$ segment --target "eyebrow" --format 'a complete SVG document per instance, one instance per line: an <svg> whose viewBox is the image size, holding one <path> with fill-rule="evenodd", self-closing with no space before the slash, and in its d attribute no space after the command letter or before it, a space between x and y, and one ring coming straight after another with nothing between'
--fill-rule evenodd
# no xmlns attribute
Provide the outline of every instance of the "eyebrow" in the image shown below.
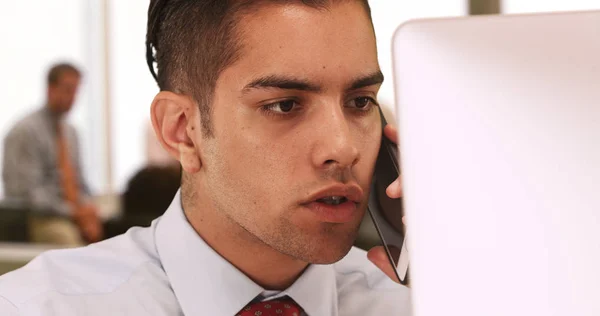
<svg viewBox="0 0 600 316"><path fill-rule="evenodd" d="M357 79L353 80L346 90L349 91L357 90L366 87L374 85L381 84L384 82L384 77L383 73L379 70L371 74L361 77Z"/></svg>
<svg viewBox="0 0 600 316"><path fill-rule="evenodd" d="M287 90L297 90L313 92L318 92L322 91L321 87L306 80L278 75L271 75L263 77L254 80L250 83L245 86L243 90L245 92L255 89L264 89L273 88Z"/></svg>
<svg viewBox="0 0 600 316"><path fill-rule="evenodd" d="M255 89L267 89L272 88L286 90L296 90L312 92L322 92L323 90L321 86L304 79L302 79L280 75L269 75L254 80L245 86L242 91L245 93ZM384 79L384 76L380 70L378 70L366 76L360 77L354 80L347 86L346 90L351 91L370 86L383 83Z"/></svg>

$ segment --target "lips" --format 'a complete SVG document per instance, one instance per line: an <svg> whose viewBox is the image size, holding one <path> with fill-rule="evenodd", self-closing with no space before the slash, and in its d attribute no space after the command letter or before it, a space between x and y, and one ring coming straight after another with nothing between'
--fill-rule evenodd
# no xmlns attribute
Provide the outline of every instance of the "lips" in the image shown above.
<svg viewBox="0 0 600 316"><path fill-rule="evenodd" d="M336 199L344 198L351 202L358 203L362 202L363 196L363 190L359 186L355 184L349 185L340 185L331 186L317 192L309 197L305 203L320 201L324 201Z"/></svg>
<svg viewBox="0 0 600 316"><path fill-rule="evenodd" d="M363 198L363 190L357 185L335 185L326 188L312 195L306 202L301 204L315 215L319 221L333 223L347 223L355 218L357 209Z"/></svg>

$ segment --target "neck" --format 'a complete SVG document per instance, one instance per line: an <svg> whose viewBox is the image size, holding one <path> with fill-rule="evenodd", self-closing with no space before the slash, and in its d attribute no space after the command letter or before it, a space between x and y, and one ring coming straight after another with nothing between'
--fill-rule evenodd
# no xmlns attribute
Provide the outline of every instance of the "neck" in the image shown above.
<svg viewBox="0 0 600 316"><path fill-rule="evenodd" d="M230 219L215 210L210 203L194 203L198 201L208 201L208 197L197 194L193 197L194 201L189 201L184 197L182 202L187 219L198 234L202 237L205 242L224 258L260 286L268 290L284 290L290 287L302 274L308 265L308 263L295 259L272 248Z"/></svg>
<svg viewBox="0 0 600 316"><path fill-rule="evenodd" d="M62 120L63 116L62 114L55 110L53 108L50 104L47 104L46 107L47 112L55 119L58 121Z"/></svg>

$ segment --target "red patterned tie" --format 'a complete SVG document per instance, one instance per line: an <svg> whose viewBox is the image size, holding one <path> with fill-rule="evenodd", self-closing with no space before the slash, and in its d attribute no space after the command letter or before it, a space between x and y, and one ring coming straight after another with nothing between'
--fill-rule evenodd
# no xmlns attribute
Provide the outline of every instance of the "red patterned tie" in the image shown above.
<svg viewBox="0 0 600 316"><path fill-rule="evenodd" d="M296 304L293 300L289 299L284 299L280 300L277 300L253 303L247 306L239 312L236 316L300 316L302 311L298 304Z"/></svg>

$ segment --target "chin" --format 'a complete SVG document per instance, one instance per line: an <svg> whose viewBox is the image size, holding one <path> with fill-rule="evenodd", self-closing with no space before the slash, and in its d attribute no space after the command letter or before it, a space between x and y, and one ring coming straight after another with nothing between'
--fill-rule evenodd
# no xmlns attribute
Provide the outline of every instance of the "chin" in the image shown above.
<svg viewBox="0 0 600 316"><path fill-rule="evenodd" d="M306 242L306 246L298 253L303 261L313 264L332 264L337 262L346 256L353 246L358 232L347 232L343 234L327 234L318 238L311 238Z"/></svg>
<svg viewBox="0 0 600 316"><path fill-rule="evenodd" d="M311 259L306 261L312 264L322 264L324 265L329 264L333 264L339 261L345 257L352 248L353 244L351 244L341 249L328 249L325 251L317 254L313 254Z"/></svg>

